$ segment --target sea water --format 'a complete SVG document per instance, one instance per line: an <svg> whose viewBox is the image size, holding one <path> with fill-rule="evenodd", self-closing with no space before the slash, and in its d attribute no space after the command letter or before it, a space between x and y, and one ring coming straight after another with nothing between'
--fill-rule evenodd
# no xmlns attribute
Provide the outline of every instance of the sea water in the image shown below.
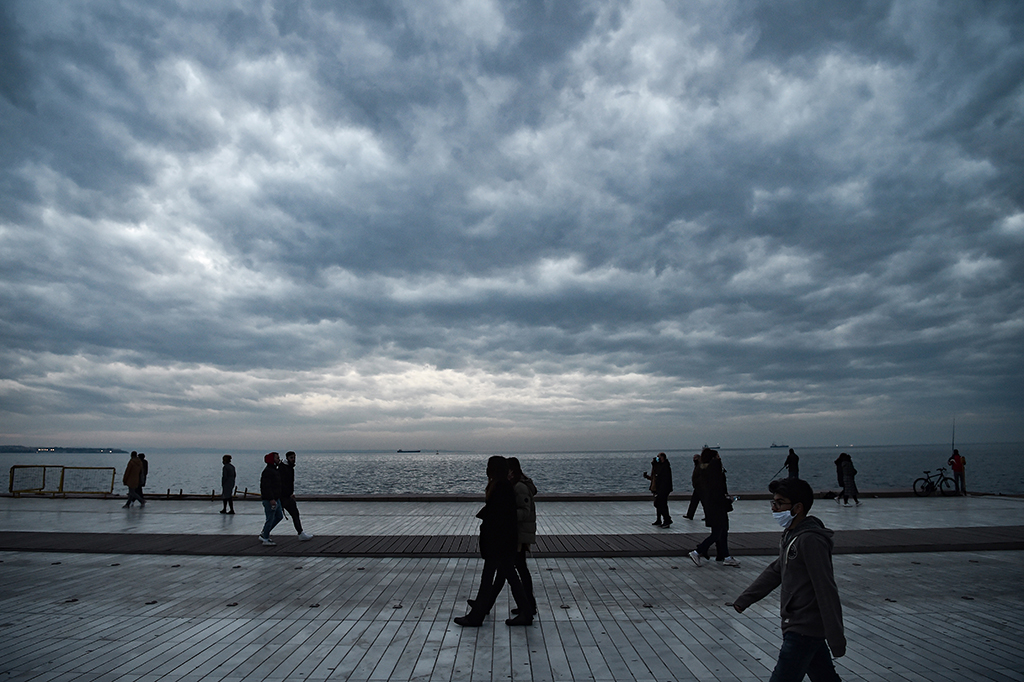
<svg viewBox="0 0 1024 682"><path fill-rule="evenodd" d="M298 452L296 487L297 494L480 494L486 483L486 460L493 454L516 456L541 493L645 493L649 483L642 477L657 450L636 451L564 452L397 452L371 451L349 452ZM948 465L949 444L827 447L793 447L800 458L800 474L817 491L838 490L834 461L840 452L849 453L857 470L857 486L862 490L910 490L914 480L925 471ZM231 454L237 471L236 486L257 493L265 453L153 449L145 452L150 467L146 490L152 494L175 493L207 494L221 487L222 454ZM1024 443L982 444L956 444L967 461L967 487L970 492L1024 494ZM788 448L733 449L719 449L728 477L730 493L765 492L769 481L780 473ZM121 478L128 454L0 453L0 467L7 472L15 464L116 467L115 492L122 493ZM691 490L692 457L698 450L666 450L672 466L675 492L685 494Z"/></svg>

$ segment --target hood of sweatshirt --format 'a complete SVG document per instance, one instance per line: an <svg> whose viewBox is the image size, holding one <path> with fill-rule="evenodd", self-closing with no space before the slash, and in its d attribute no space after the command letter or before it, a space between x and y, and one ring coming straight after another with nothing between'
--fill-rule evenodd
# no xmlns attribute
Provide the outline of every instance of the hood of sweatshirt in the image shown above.
<svg viewBox="0 0 1024 682"><path fill-rule="evenodd" d="M834 533L831 529L826 528L821 520L814 516L807 516L798 526L788 529L784 534L782 540L783 545L789 545L796 537L808 534L816 534L824 537L827 541L830 552L834 545L833 537Z"/></svg>

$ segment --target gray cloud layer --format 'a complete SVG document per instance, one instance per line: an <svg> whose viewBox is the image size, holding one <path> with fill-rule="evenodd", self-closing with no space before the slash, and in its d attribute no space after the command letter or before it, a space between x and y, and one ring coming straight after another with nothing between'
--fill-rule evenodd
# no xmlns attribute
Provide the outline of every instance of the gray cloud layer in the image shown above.
<svg viewBox="0 0 1024 682"><path fill-rule="evenodd" d="M245 13L229 2L32 2L0 5L0 256L3 260L0 387L4 439L251 447L283 436L302 447L542 448L681 447L709 440L730 444L942 441L954 414L976 440L1022 439L1024 307L1024 6L1017 2L862 2L817 8L805 2L262 2Z"/></svg>

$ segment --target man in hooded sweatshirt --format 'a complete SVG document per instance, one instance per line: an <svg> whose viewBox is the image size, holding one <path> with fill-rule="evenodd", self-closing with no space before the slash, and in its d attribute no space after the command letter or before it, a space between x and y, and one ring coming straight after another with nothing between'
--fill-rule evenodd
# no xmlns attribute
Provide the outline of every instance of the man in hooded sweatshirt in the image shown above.
<svg viewBox="0 0 1024 682"><path fill-rule="evenodd" d="M794 477L773 481L768 487L773 496L771 504L773 516L784 530L780 544L780 553L734 602L734 609L740 613L781 585L781 622L783 642L770 682L799 682L806 675L814 682L839 682L832 658L845 656L846 646L841 605L832 565L833 532L825 527L819 519L808 514L813 502L813 491L807 482Z"/></svg>

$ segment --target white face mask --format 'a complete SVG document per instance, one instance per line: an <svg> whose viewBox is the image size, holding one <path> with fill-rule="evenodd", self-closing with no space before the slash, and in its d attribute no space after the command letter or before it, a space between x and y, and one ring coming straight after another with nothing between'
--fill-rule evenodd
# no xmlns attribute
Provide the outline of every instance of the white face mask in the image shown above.
<svg viewBox="0 0 1024 682"><path fill-rule="evenodd" d="M777 523L784 529L788 528L794 518L790 510L772 512L772 514Z"/></svg>

